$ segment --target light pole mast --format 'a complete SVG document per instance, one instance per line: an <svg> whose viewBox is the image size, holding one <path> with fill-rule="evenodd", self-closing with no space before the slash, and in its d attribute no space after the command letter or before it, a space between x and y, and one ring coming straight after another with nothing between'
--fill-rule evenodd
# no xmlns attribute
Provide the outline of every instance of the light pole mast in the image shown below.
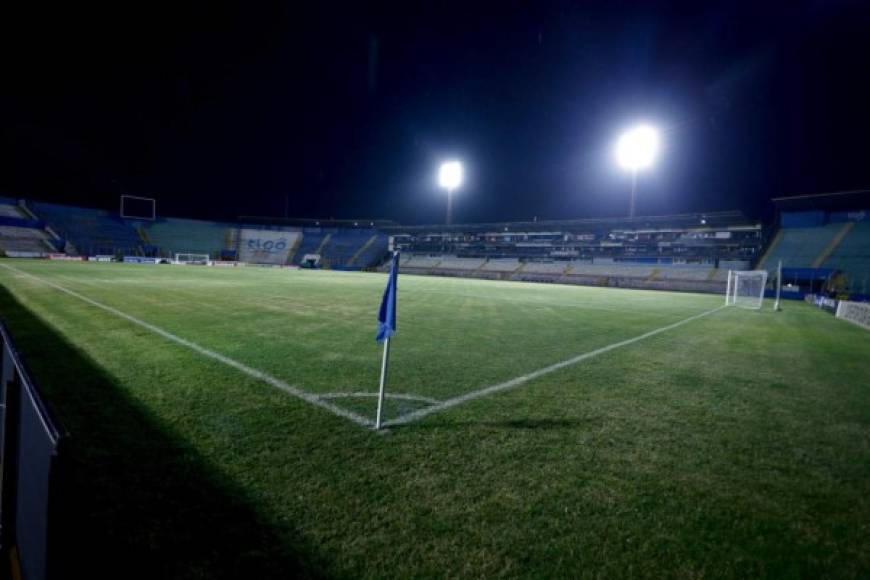
<svg viewBox="0 0 870 580"><path fill-rule="evenodd" d="M636 212L636 197L638 170L651 166L655 159L658 148L658 134L654 129L648 126L639 126L623 134L618 140L616 150L617 161L621 167L631 172L631 187L629 203L629 217L634 219Z"/></svg>
<svg viewBox="0 0 870 580"><path fill-rule="evenodd" d="M449 161L441 164L439 171L439 185L446 190L447 198L446 225L451 225L453 221L453 192L461 185L463 177L463 169L460 161Z"/></svg>

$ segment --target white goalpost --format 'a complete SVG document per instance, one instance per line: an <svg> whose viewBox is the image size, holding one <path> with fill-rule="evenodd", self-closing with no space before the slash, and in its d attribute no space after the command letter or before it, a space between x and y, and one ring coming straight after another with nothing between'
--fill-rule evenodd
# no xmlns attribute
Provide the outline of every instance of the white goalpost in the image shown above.
<svg viewBox="0 0 870 580"><path fill-rule="evenodd" d="M760 309L763 303L764 293L767 282L768 273L764 270L742 271L733 271L729 270L726 291L726 305L734 305L751 309Z"/></svg>
<svg viewBox="0 0 870 580"><path fill-rule="evenodd" d="M193 265L211 265L210 256L206 254L180 253L176 253L172 264Z"/></svg>

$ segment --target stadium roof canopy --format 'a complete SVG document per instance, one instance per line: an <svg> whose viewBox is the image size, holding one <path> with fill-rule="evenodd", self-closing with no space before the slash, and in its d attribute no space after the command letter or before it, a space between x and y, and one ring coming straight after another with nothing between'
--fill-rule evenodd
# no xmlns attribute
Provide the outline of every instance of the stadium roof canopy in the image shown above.
<svg viewBox="0 0 870 580"><path fill-rule="evenodd" d="M806 211L815 210L842 211L870 209L870 190L854 190L849 191L815 194L775 198L771 199L778 211Z"/></svg>
<svg viewBox="0 0 870 580"><path fill-rule="evenodd" d="M381 228L392 226L397 226L396 222L389 220L355 219L320 219L298 218L283 218L263 216L240 216L238 221L245 224L276 225L282 226L309 227L363 228L370 228L374 227Z"/></svg>
<svg viewBox="0 0 870 580"><path fill-rule="evenodd" d="M592 230L600 228L616 229L623 228L635 230L641 228L665 228L669 227L690 228L724 226L758 225L757 220L748 219L741 211L718 211L712 212L673 215L607 218L593 218L569 220L547 220L512 222L500 222L444 225L438 224L415 226L403 226L395 225L381 228L392 233L457 232L515 231L519 232L563 230Z"/></svg>

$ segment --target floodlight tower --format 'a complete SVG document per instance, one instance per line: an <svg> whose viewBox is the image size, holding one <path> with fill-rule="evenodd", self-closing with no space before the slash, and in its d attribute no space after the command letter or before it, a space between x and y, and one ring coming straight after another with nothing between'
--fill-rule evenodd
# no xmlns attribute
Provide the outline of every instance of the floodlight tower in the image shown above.
<svg viewBox="0 0 870 580"><path fill-rule="evenodd" d="M633 218L635 214L635 201L638 171L651 166L655 160L659 145L658 132L653 128L646 125L641 125L626 132L619 138L616 148L617 161L620 166L631 171L632 177L632 183L629 208L629 217Z"/></svg>
<svg viewBox="0 0 870 580"><path fill-rule="evenodd" d="M452 199L453 191L461 185L463 177L463 169L460 161L449 161L441 164L439 172L439 185L447 191L447 202L446 225L452 224Z"/></svg>

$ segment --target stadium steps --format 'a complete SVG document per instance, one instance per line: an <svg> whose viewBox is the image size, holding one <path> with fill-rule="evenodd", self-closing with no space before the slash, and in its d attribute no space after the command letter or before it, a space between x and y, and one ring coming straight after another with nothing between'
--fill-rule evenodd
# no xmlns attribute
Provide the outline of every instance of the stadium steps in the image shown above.
<svg viewBox="0 0 870 580"><path fill-rule="evenodd" d="M847 222L837 233L825 247L819 255L812 262L812 268L819 268L831 255L835 251L842 241L852 230L855 224L854 222Z"/></svg>
<svg viewBox="0 0 870 580"><path fill-rule="evenodd" d="M135 228L142 242L147 245L151 245L151 243L147 234L147 233L143 227L137 227Z"/></svg>
<svg viewBox="0 0 870 580"><path fill-rule="evenodd" d="M758 263L757 269L763 269L764 265L771 254L779 244L783 236L783 230L781 227L776 233L774 238L768 246Z"/></svg>
<svg viewBox="0 0 870 580"><path fill-rule="evenodd" d="M301 235L296 236L293 244L288 252L287 264L295 264L294 260L299 249L302 243L304 235L300 234Z"/></svg>
<svg viewBox="0 0 870 580"><path fill-rule="evenodd" d="M327 246L331 239L332 235L331 233L328 233L322 240L319 245L313 253L315 254L322 255L323 251Z"/></svg>
<svg viewBox="0 0 870 580"><path fill-rule="evenodd" d="M712 268L708 274L706 278L707 281L715 281L718 273L718 268Z"/></svg>
<svg viewBox="0 0 870 580"><path fill-rule="evenodd" d="M661 270L660 268L653 268L648 278L647 277L647 281L654 281L658 279L658 275L660 274Z"/></svg>
<svg viewBox="0 0 870 580"><path fill-rule="evenodd" d="M374 244L378 237L376 233L370 237L352 256L347 262L347 266L353 266L356 260L366 251Z"/></svg>
<svg viewBox="0 0 870 580"><path fill-rule="evenodd" d="M30 219L38 220L39 219L27 205L25 200L21 199L18 206L19 210L24 214Z"/></svg>

